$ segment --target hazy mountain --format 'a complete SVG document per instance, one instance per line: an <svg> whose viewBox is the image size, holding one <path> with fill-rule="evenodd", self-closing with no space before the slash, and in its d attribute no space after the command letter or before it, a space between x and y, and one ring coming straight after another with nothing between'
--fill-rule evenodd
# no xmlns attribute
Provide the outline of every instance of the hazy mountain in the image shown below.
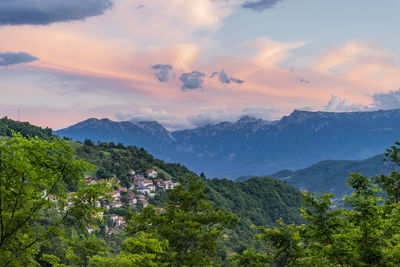
<svg viewBox="0 0 400 267"><path fill-rule="evenodd" d="M342 196L352 192L346 184L346 180L351 172L356 173L360 173L365 176L372 177L381 174L389 174L394 169L399 170L399 167L391 161L384 161L385 155L381 154L364 160L325 160L317 163L305 168L294 171L288 170L283 170L266 176L278 179L294 186L301 190L306 190L314 192L321 192L323 191L332 193L338 198L344 197ZM251 178L251 176L243 176L236 179L237 182L242 182Z"/></svg>
<svg viewBox="0 0 400 267"><path fill-rule="evenodd" d="M101 141L118 143L131 144L146 148L156 146L154 147L162 148L172 142L173 138L169 132L157 122L129 122L131 121L117 122L106 119L100 119L91 118L67 128L54 132L58 135L72 137L73 139L82 141L87 138L96 141Z"/></svg>
<svg viewBox="0 0 400 267"><path fill-rule="evenodd" d="M235 122L223 122L213 125L207 125L193 129L169 132L159 124L155 122L114 122L106 119L100 120L90 119L55 133L62 136L69 136L77 140L88 138L95 140L121 142L127 144L131 144L143 147L156 156L171 162L179 162L198 172L203 171L209 177L236 177L244 175L263 175L285 169L300 169L325 159L341 160L345 159L360 160L382 153L396 141L400 139L400 110L337 113L331 112L313 112L296 110L278 121L271 122L246 116Z"/></svg>

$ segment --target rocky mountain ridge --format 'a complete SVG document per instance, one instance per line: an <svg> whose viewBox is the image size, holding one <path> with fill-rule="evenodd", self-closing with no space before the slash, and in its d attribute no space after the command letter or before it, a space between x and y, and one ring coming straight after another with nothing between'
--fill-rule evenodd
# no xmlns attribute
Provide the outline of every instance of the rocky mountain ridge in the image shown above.
<svg viewBox="0 0 400 267"><path fill-rule="evenodd" d="M268 121L246 116L235 122L222 122L214 125L210 124L197 128L170 132L157 122L116 122L106 119L89 119L67 128L54 132L61 136L68 136L81 141L87 138L97 141L103 141L128 144L144 148L156 156L170 162L180 162L199 173L203 172L209 177L223 177L234 178L244 175L263 175L285 169L297 170L326 159L341 160L361 160L382 153L396 141L400 139L400 110L384 110L364 112L315 112L295 110L289 115L277 121Z"/></svg>

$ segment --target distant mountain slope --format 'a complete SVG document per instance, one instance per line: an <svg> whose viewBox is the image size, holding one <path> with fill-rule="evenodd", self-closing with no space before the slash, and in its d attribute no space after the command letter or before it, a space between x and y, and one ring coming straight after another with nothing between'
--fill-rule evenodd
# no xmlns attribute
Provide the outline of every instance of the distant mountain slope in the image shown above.
<svg viewBox="0 0 400 267"><path fill-rule="evenodd" d="M162 149L173 140L169 132L157 122L140 122L136 123L128 121L121 122L117 122L106 119L99 119L91 118L74 125L63 130L55 131L56 134L60 136L66 136L71 137L75 140L83 141L87 138L96 141L123 143L127 145L136 145L140 147L147 148L157 147L158 149Z"/></svg>
<svg viewBox="0 0 400 267"><path fill-rule="evenodd" d="M244 175L262 175L284 169L297 169L305 167L325 159L344 160L360 160L382 153L396 141L400 139L400 110L337 113L329 112L312 112L296 110L278 121L271 122L246 116L234 123L224 122L214 125L208 125L193 129L170 132L157 123L112 122L106 119L101 120L91 119L54 133L63 136L69 136L77 140L83 140L89 138L95 141L110 141L136 145L144 148L156 156L170 162L180 162L199 173L203 171L209 177L236 177Z"/></svg>
<svg viewBox="0 0 400 267"><path fill-rule="evenodd" d="M381 154L364 160L325 160L306 168L295 171L284 170L268 176L278 179L294 186L301 190L306 190L314 192L321 192L323 191L332 193L337 197L343 197L343 195L352 193L346 185L346 180L351 172L360 173L365 176L370 177L380 174L389 174L394 169L399 169L397 165L389 161L384 161L385 155Z"/></svg>
<svg viewBox="0 0 400 267"><path fill-rule="evenodd" d="M240 251L245 247L252 247L257 245L253 237L255 233L250 228L252 224L272 227L278 225L277 221L281 218L285 222L299 224L304 223L303 219L300 215L299 211L302 204L302 200L300 192L294 187L272 178L264 178L254 177L244 182L236 182L226 179L220 179L204 180L207 186L206 193L215 205L223 209L232 211L239 216L240 220L239 224L230 235L229 239L223 241L224 245L233 249L232 253Z"/></svg>

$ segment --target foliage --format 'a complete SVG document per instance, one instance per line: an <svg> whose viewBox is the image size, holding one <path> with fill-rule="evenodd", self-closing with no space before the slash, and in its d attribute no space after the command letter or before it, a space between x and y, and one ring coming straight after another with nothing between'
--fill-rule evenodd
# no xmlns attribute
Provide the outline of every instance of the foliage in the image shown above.
<svg viewBox="0 0 400 267"><path fill-rule="evenodd" d="M35 126L32 125L27 122L22 122L16 121L9 119L6 117L0 119L0 136L6 136L11 137L13 136L13 132L17 132L21 133L24 137L36 137L36 136L42 139L50 140L54 138L54 134L53 136L52 131L50 128L45 128L45 129Z"/></svg>
<svg viewBox="0 0 400 267"><path fill-rule="evenodd" d="M263 225L268 227L276 225L276 220L282 217L286 223L302 223L299 210L301 203L301 193L292 186L271 178L254 178L242 183L238 183L225 179L203 179L199 181L206 186L205 191L214 207L237 214L241 219L238 225L227 231L228 238L224 239L220 245L218 253L222 260L233 252L242 252L246 249L257 245L251 237L256 233L249 228L253 224ZM195 175L185 167L179 164L170 164L154 158L144 150L131 146L116 145L112 143L100 143L94 145L87 141L85 142L91 146L71 142L78 157L83 157L98 167L97 175L101 177L108 177L114 174L120 179L122 183L128 179L126 175L131 168L137 173L143 172L147 169L155 169L160 173L165 172L167 176L173 177L175 181L183 181L187 175ZM156 207L164 207L167 203L166 193L157 192L155 198L148 201ZM110 213L115 213L125 217L128 212L120 207L117 211L111 208Z"/></svg>
<svg viewBox="0 0 400 267"><path fill-rule="evenodd" d="M75 153L78 158L85 158L89 162L97 166L97 170L96 173L90 173L100 178L108 178L114 176L114 175L120 179L122 185L128 188L128 173L131 168L137 173L143 173L149 169L154 169L168 177L172 177L177 181L183 180L188 175L193 175L195 174L185 167L179 164L166 163L163 161L156 159L145 150L134 146L125 146L121 144L107 143L100 142L96 145L91 141L87 139L83 145L75 142L70 142L70 145L73 146Z"/></svg>
<svg viewBox="0 0 400 267"><path fill-rule="evenodd" d="M13 138L0 141L0 261L5 266L21 265L25 263L34 262L33 256L37 253L38 242L45 240L55 234L62 235L61 226L71 218L77 218L82 227L87 223L93 223L93 215L100 211L94 204L97 199L106 193L106 186L98 184L85 187L82 171L94 168L84 160L74 160L72 150L61 139L54 139L50 141L41 140L37 138L26 138L19 134L14 134ZM60 217L45 228L38 232L34 230L36 222L43 218L43 211L54 209L59 211ZM74 195L70 196L68 188L72 187L79 188ZM73 207L68 205L68 201L73 203Z"/></svg>
<svg viewBox="0 0 400 267"><path fill-rule="evenodd" d="M74 266L88 266L90 258L96 255L103 255L107 250L104 241L96 238L96 236L92 234L87 237L83 234L78 235L75 231L72 234L72 238L68 242L68 251L66 256L68 260L68 262Z"/></svg>
<svg viewBox="0 0 400 267"><path fill-rule="evenodd" d="M259 232L255 239L263 241L266 245L265 250L267 257L271 258L272 262L280 266L399 266L400 262L399 254L400 232L400 205L398 201L399 173L393 171L390 176L380 175L372 179L353 172L348 179L348 184L353 190L352 196L346 196L344 200L349 209L337 208L332 205L333 194L322 194L317 196L313 193L305 191L303 195L303 201L302 214L307 223L299 226L285 224L281 222L281 226L274 229L266 228L262 226L256 228ZM266 255L247 251L241 255L235 255L232 259L237 266L247 266L246 262L256 261L260 257ZM388 155L396 164L400 162L399 156L392 153L400 153L392 147L388 151ZM387 201L382 198L383 194Z"/></svg>
<svg viewBox="0 0 400 267"><path fill-rule="evenodd" d="M123 267L126 266L132 267L139 266L143 267L164 266L168 266L168 263L165 262L166 254L168 247L168 241L166 240L161 241L153 236L153 235L142 232L139 232L132 237L127 238L124 242L123 249L121 253L115 257L106 257L97 255L91 258L90 262L90 266L102 266L106 267L114 265Z"/></svg>
<svg viewBox="0 0 400 267"><path fill-rule="evenodd" d="M89 213L79 211L80 193L84 184L81 178L79 182L61 183L65 188L64 193L69 195L68 191L77 191L73 198L66 197L78 207L71 215L63 219L65 214L61 204L62 200L54 194L49 194L56 202L49 201L48 208L39 210L38 215L29 222L30 231L36 238L43 234L27 253L28 256L24 258L24 253L17 253L22 259L18 264L15 260L12 265L25 264L29 259L32 263L36 261L43 266L86 265L89 258L93 259L90 264L101 264L113 260L113 264L130 266L138 264L148 258L160 265L163 261L171 264L175 256L174 247L170 242L159 235L140 232L136 234L131 233L129 238L122 229L114 229L110 232L106 232L106 223L112 221L107 214L115 213L126 218L132 208L126 207L105 211L105 222L91 222L100 226L99 231L95 231L98 239L86 234L86 230L82 229L87 220L93 220ZM273 226L275 221L282 213L286 223L300 222L299 210L300 194L295 188L273 179L265 178L256 178L243 183L236 183L226 180L208 180L203 177L197 181L205 185L205 192L209 196L201 195L201 203L212 201L211 208L237 213L241 219L240 223L231 229L224 228L222 236L217 237L218 243L211 242L209 251L214 264L221 263L234 251L240 252L255 245L251 237L256 231L248 228L253 223L261 224L265 226ZM168 179L172 177L176 181L184 181L188 175L195 175L185 167L179 164L172 164L156 159L144 150L137 147L111 143L96 143L86 139L84 143L68 141L53 140L54 138L44 138L46 131L34 126L30 127L43 131L42 134L34 134L34 131L26 131L27 136L36 135L40 137L34 140L44 139L55 143L59 142L68 153L68 157L71 161L78 162L83 157L89 162L98 166L97 171L90 165L83 173L100 178L108 178L115 175L121 181L121 185L127 187L130 177L128 173L130 169L134 169L136 173L142 173L149 169L155 169L162 176ZM167 197L167 193L158 191L153 199L149 199L150 203L158 207L163 207L166 211L170 201ZM128 240L138 242L148 247L147 253L137 247L130 249L125 245ZM97 243L103 243L109 250L105 253L100 249L94 255L95 249L79 249L80 246L96 247ZM194 226L202 225L201 216L185 217L183 211L179 212L175 211L183 219L188 218L198 223ZM99 183L89 187L94 189L93 194L102 187ZM19 127L19 122L9 124L13 127ZM26 171L30 173L31 166L27 164ZM208 228L207 220L201 229ZM153 246L162 248L162 252L156 248L152 251ZM145 245L147 238L153 242ZM70 147L75 152L73 156ZM16 150L25 150L20 147ZM11 139L6 137L3 141Z"/></svg>
<svg viewBox="0 0 400 267"><path fill-rule="evenodd" d="M232 228L238 221L237 215L220 211L215 211L211 202L207 200L207 196L204 192L204 186L197 177L189 177L184 183L168 194L167 204L162 212L150 206L144 209L142 213L137 213L132 216L128 223L127 232L133 235L143 231L159 237L162 240L168 240L169 246L166 261L171 261L172 266L209 266L217 264L217 242L224 238L224 230L227 228Z"/></svg>
<svg viewBox="0 0 400 267"><path fill-rule="evenodd" d="M223 241L224 249L228 255L233 252L241 253L246 249L253 247L256 248L257 244L252 237L257 231L250 229L251 224L270 227L279 225L275 222L282 217L285 223L294 223L299 224L304 222L300 216L301 198L300 192L292 186L268 177L260 178L255 177L244 182L236 182L226 179L203 180L207 187L205 192L209 195L209 199L213 202L215 206L235 213L240 219L239 223L229 234L229 238ZM223 259L226 255L222 254Z"/></svg>
<svg viewBox="0 0 400 267"><path fill-rule="evenodd" d="M231 261L235 264L239 266L245 266L260 267L265 266L271 262L271 257L266 253L257 253L252 247L251 249L245 250L242 255L235 253L231 256Z"/></svg>

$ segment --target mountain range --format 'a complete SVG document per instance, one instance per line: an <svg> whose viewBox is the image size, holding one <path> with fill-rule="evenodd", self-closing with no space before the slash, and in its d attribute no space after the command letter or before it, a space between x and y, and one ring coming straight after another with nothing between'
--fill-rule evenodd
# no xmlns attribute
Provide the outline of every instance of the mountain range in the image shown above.
<svg viewBox="0 0 400 267"><path fill-rule="evenodd" d="M157 122L138 122L128 121L118 122L107 119L89 119L64 129L54 131L57 135L70 137L76 140L82 141L87 138L96 141L123 143L127 145L134 145L144 148L157 157L169 162L180 162L198 173L203 172L209 177L224 177L233 178L245 175L263 175L284 169L297 170L327 159L336 160L361 160L382 153L396 141L400 139L400 109L363 112L315 112L295 110L288 116L276 121L268 121L246 116L235 122L223 122L216 124L210 124L197 128L170 132Z"/></svg>

